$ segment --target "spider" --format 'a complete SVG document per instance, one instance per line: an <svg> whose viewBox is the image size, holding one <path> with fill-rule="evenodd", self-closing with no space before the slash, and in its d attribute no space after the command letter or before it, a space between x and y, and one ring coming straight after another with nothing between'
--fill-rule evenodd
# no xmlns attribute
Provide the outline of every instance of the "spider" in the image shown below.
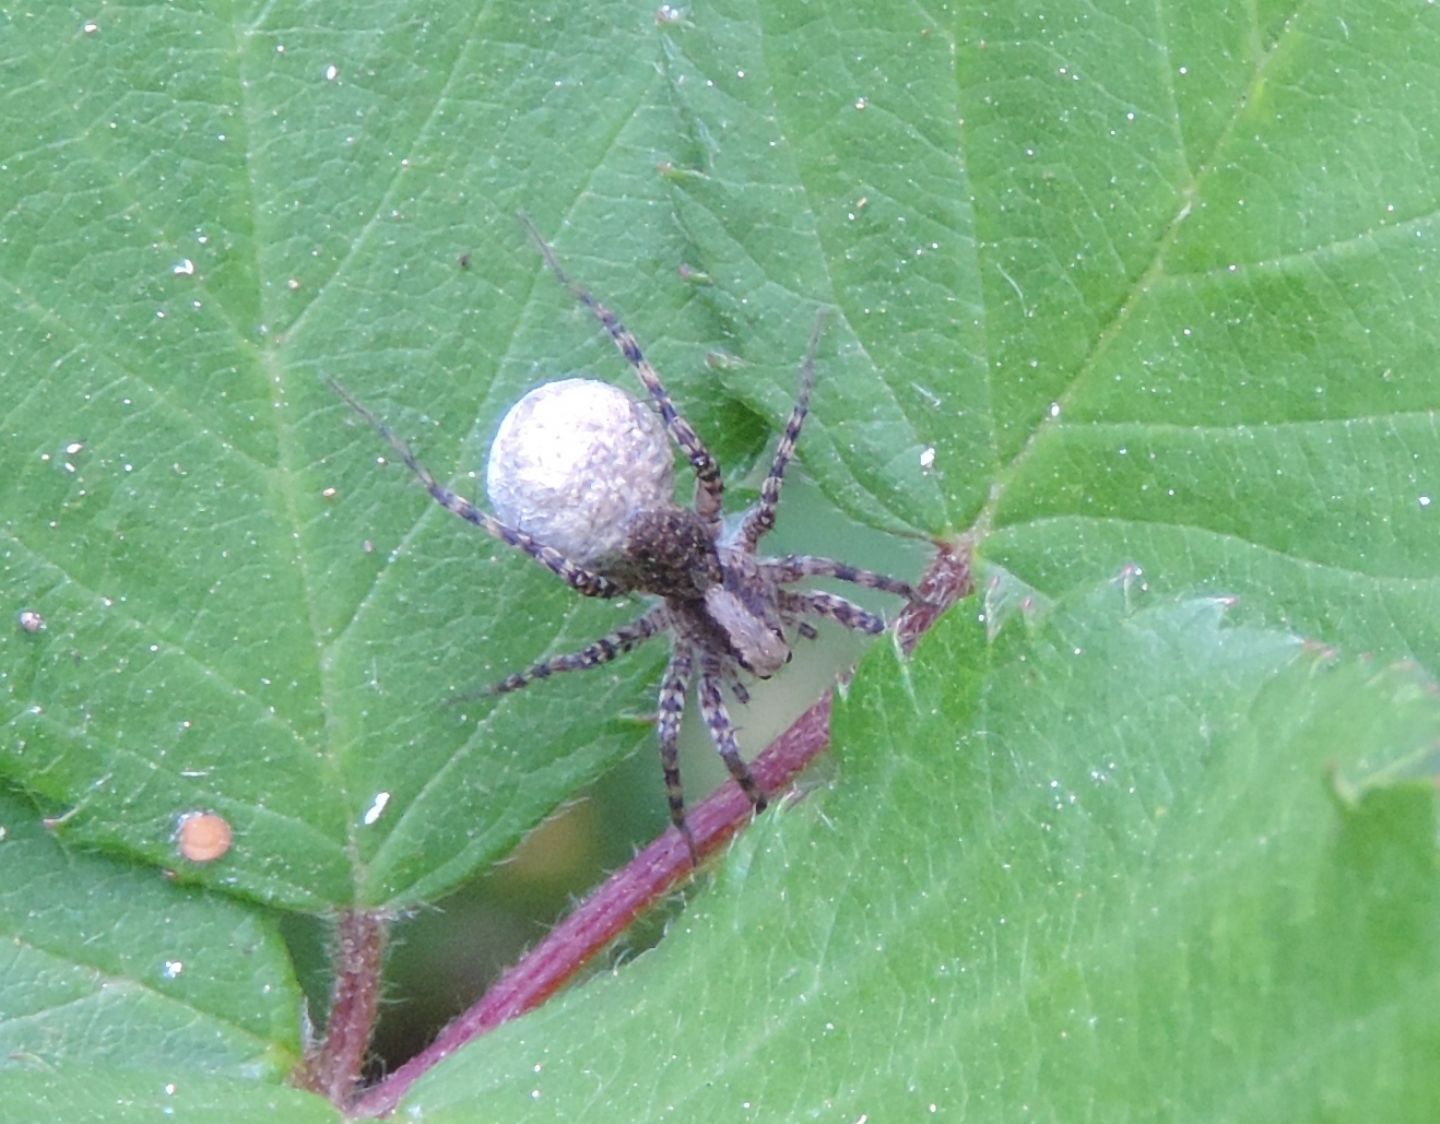
<svg viewBox="0 0 1440 1124"><path fill-rule="evenodd" d="M522 215L521 220L555 276L598 320L648 392L659 417L618 389L602 383L582 383L621 398L628 435L645 447L638 481L626 476L627 436L605 437L604 456L571 468L581 479L568 483L564 502L526 494L533 481L508 479L517 456L523 461L527 402L552 388L561 393L566 383L542 385L511 409L492 448L487 488L500 519L440 483L402 440L333 378L330 387L385 439L441 506L538 561L583 595L604 598L639 592L658 599L641 616L577 651L549 657L492 685L486 693L510 693L555 673L600 667L662 633L670 635L671 654L659 688L658 741L670 818L695 860L695 842L687 823L677 746L687 695L698 676L698 704L714 744L731 776L759 813L768 799L740 754L736 731L723 697L726 687L742 705L750 699L741 675L767 679L792 657L788 632L813 640L818 634L807 617L826 617L849 629L877 635L886 628L884 619L833 593L790 587L804 578L825 577L914 599L914 589L904 581L828 558L805 555L765 557L756 553L763 537L774 527L783 481L809 410L823 312L817 317L802 364L798 393L754 507L728 533L723 518L723 484L720 466L675 405L660 376L617 315L568 274L538 230ZM569 513L550 510L594 494L639 496L633 508L617 517L606 507L603 547L592 546L595 528L560 528ZM687 459L697 479L692 507L676 505L666 433ZM647 426L655 431L664 466L656 470L654 448L645 444ZM577 440L568 429L551 446Z"/></svg>

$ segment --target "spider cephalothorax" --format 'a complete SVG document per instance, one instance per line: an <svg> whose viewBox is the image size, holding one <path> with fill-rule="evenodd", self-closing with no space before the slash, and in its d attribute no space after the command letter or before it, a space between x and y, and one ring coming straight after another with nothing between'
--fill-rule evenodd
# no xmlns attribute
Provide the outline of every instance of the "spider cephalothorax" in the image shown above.
<svg viewBox="0 0 1440 1124"><path fill-rule="evenodd" d="M331 385L351 407L379 431L443 507L527 553L585 595L607 598L626 593L650 594L659 600L640 617L576 652L551 657L494 685L493 693L510 692L553 673L601 666L662 632L671 636L672 653L660 687L658 733L671 819L692 850L678 763L678 740L686 696L698 674L698 700L713 741L733 777L759 811L767 801L742 757L722 693L726 687L743 703L749 699L739 674L768 678L790 659L790 635L816 636L806 617L827 617L849 628L874 634L884 630L884 619L828 591L788 588L806 577L827 577L912 598L912 588L902 581L826 558L803 555L769 558L756 554L760 539L774 526L783 478L807 414L821 320L817 321L803 362L800 389L757 503L731 535L724 530L722 473L703 442L677 410L653 365L618 318L565 272L548 245L526 222L549 266L578 299L599 319L648 392L659 416L612 386L578 378L545 385L529 393L507 415L492 447L486 486L499 519L439 483L406 444L336 382ZM693 508L680 507L673 498L673 461L665 435L684 453L698 480Z"/></svg>

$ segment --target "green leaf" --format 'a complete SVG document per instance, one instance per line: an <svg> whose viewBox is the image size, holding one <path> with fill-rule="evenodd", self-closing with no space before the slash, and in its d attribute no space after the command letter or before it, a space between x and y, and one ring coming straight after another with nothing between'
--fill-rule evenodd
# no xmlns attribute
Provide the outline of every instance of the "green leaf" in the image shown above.
<svg viewBox="0 0 1440 1124"><path fill-rule="evenodd" d="M0 1097L6 1105L6 1119L17 1124L52 1124L56 1121L104 1121L119 1124L150 1122L159 1119L184 1124L212 1124L215 1120L242 1121L279 1120L291 1124L332 1124L341 1120L341 1115L321 1098L297 1090L215 1076L187 1074L179 1077L172 1071L121 1070L87 1066L42 1073L0 1072Z"/></svg>
<svg viewBox="0 0 1440 1124"><path fill-rule="evenodd" d="M174 885L152 872L129 868L106 858L66 853L16 797L0 792L0 857L6 874L0 894L0 929L10 950L0 982L0 1068L57 1067L69 1064L162 1067L273 1082L284 1076L299 1058L300 997L284 945L272 923L224 897Z"/></svg>
<svg viewBox="0 0 1440 1124"><path fill-rule="evenodd" d="M962 1051L920 1053L912 1076L948 1104L1119 1108L1179 1089L1211 1116L1351 1115L1361 1089L1394 1118L1435 1107L1414 1067L1434 1047L1430 823L1429 760L1428 686L1389 661L1440 667L1436 558L1435 175L1440 118L1435 12L1400 0L1300 7L1038 2L994 6L717 0L658 17L654 4L480 6L421 0L288 4L34 6L0 15L0 358L0 590L45 629L0 628L0 770L57 820L60 839L281 908L398 907L429 901L499 858L561 801L653 735L632 719L652 707L659 652L498 702L446 707L444 699L611 628L632 610L588 603L438 509L322 384L332 375L385 417L443 479L472 494L497 417L528 385L581 368L635 386L593 321L546 274L513 217L525 208L575 273L626 318L736 482L750 477L787 410L816 311L830 308L801 458L823 493L860 522L923 539L962 533L995 581L982 609L991 623L1059 601L1059 622L1114 659L1072 685L1060 624L1040 624L1031 690L1012 627L985 656L976 637L950 638L958 663L914 671L937 713L915 710L902 671L857 683L855 720L891 708L870 774L851 743L829 833L810 810L763 821L686 923L724 936L646 961L687 967L686 1017L712 1011L748 963L759 999L677 1039L672 1012L624 1034L640 983L591 989L575 1013L615 1033L593 1055L665 1104L655 1056L713 1057L729 1112L790 1056L763 1052L770 1026L833 1092L916 1027L969 1026ZM1127 567L1182 606L1236 600L1231 631L1165 619L1118 642L1077 595ZM177 859L176 826L197 810L223 815L235 832L229 853L203 866ZM1072 774L1113 743L1142 800ZM943 977L899 919L938 925L952 952ZM560 1011L493 1040L487 1079ZM1084 817L1041 802L1050 779L1086 796ZM935 986L876 974L911 950ZM839 985L836 1014L776 1006ZM913 1102L894 1083L855 1114ZM1333 668L1288 637L1346 654ZM1064 960L1071 946L1094 953L1101 971ZM1163 1066L1140 1053L1181 1042ZM1323 800L1321 767L1342 767Z"/></svg>
<svg viewBox="0 0 1440 1124"><path fill-rule="evenodd" d="M985 555L1053 594L1136 562L1160 588L1239 594L1257 617L1360 650L1415 657L1440 667L1434 505L1440 458L1430 416L1440 398L1434 355L1437 250L1428 233L1434 208L1440 89L1421 61L1438 41L1434 11L1392 2L1263 12L1237 5L1181 5L1142 12L1028 5L990 23L957 64L972 107L970 159L987 250L982 257L1001 470L985 524Z"/></svg>
<svg viewBox="0 0 1440 1124"><path fill-rule="evenodd" d="M1343 661L1282 634L1223 624L1217 601L1168 602L1121 582L1008 623L992 645L980 623L952 613L908 664L876 651L834 718L841 784L756 825L738 846L715 891L697 899L657 951L465 1049L414 1089L405 1106L423 1120L572 1118L577 1111L629 1119L896 1115L945 1119L1124 1119L1161 1104L1178 1120L1432 1119L1440 1104L1432 1062L1440 1037L1440 880L1436 877L1434 767L1440 716L1432 686L1409 669ZM1366 791L1349 801L1335 799L1326 772L1337 768ZM1408 768L1424 780L1384 779L1385 771Z"/></svg>
<svg viewBox="0 0 1440 1124"><path fill-rule="evenodd" d="M697 243L727 330L754 366L781 367L778 385L748 370L730 381L738 393L781 417L793 385L776 351L803 332L809 300L834 306L834 356L827 356L817 392L817 417L806 434L806 464L838 502L873 521L937 534L965 524L983 502L994 467L977 244L961 150L951 35L921 9L879 4L832 5L820 19L807 5L737 2L701 5L662 38L667 83L686 150L685 171L675 173L677 220Z"/></svg>
<svg viewBox="0 0 1440 1124"><path fill-rule="evenodd" d="M0 635L11 743L0 769L65 810L66 837L162 865L172 863L175 824L190 811L215 811L233 824L236 845L221 862L183 875L286 907L387 906L433 898L506 852L554 807L652 734L619 716L652 710L658 651L586 678L582 708L560 688L451 708L445 700L621 624L637 607L584 605L530 562L448 517L403 473L376 468L384 448L322 384L333 375L389 420L441 477L475 495L489 432L525 386L584 367L634 387L634 379L596 325L546 273L513 216L524 205L573 270L626 316L724 462L744 468L768 434L709 374L716 355L730 388L782 421L817 307L844 303L812 234L804 273L748 291L712 238L688 228L694 209L657 165L683 166L702 113L677 101L692 27L657 28L653 8L556 8L553 19L416 2L324 20L272 6L239 34L218 9L125 9L103 17L54 4L13 18L19 49L5 63L1 263L13 287L3 401L3 579L17 608L41 612L47 631ZM801 455L837 498L876 523L944 526L943 495L920 475L915 396L908 368L876 380L888 341L858 339L850 315L833 317L821 358L821 391ZM776 231L750 239L777 270L789 251ZM682 281L682 264L710 274L708 287ZM657 65L617 67L614 60L649 56Z"/></svg>

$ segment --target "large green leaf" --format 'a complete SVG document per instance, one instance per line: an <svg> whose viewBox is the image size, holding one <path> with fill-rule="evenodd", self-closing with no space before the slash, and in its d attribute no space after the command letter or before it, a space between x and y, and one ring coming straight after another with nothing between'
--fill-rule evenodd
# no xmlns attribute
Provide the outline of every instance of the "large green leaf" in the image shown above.
<svg viewBox="0 0 1440 1124"><path fill-rule="evenodd" d="M625 316L736 479L785 415L816 308L831 307L803 467L856 520L917 537L966 532L996 580L984 609L991 619L1059 597L1066 608L1027 654L1012 635L989 657L962 627L932 650L958 662L862 679L840 740L848 766L826 807L765 821L690 923L698 935L637 973L692 1012L683 1047L628 983L599 990L463 1057L416 1102L431 1108L499 1084L538 1032L592 1047L570 1017L616 1031L595 1055L620 1087L674 1088L655 1050L716 1059L717 1090L780 1088L738 1068L774 1034L813 1061L810 1090L895 1051L902 1019L968 1021L964 1048L916 1059L938 1102L1038 1106L1060 1088L1109 1107L1169 1094L1217 1115L1253 1115L1318 1090L1345 1116L1346 1047L1403 1092L1435 1035L1409 999L1433 999L1429 791L1365 783L1432 734L1421 682L1297 654L1292 639L1440 667L1433 527L1440 467L1432 202L1440 137L1436 12L1416 4L1213 5L714 2L658 13L654 4L483 6L413 0L378 4L35 6L0 20L0 580L11 608L43 613L45 630L0 629L0 769L58 817L57 835L239 896L302 910L427 902L495 859L577 788L652 736L627 716L650 707L659 652L500 701L445 707L443 699L618 623L634 608L589 604L433 505L322 383L333 375L389 420L440 476L471 493L498 415L529 384L580 368L635 386L607 340L544 271L513 217L523 206L578 275ZM1131 566L1177 600L1136 619L1071 596ZM176 824L191 811L220 813L235 830L230 853L205 866L177 860ZM1070 776L1116 744L1145 801ZM959 917L973 943L914 943L902 920ZM1086 795L1084 814L1040 822L1040 779ZM1232 632L1178 609L1198 594L1240 599ZM1071 684L1063 639L1073 633L1112 657ZM1339 808L1324 802L1320 768L1333 758L1363 793ZM787 1015L773 995L843 997L816 1025ZM1147 1068L1136 1052L1171 1033L1187 1052ZM908 1089L881 1083L856 1113L907 1105ZM736 963L756 976L753 1004L729 1007ZM968 847L984 832L1017 861L989 866ZM888 940L859 941L858 907L874 908ZM1027 919L1037 937L1016 953L1005 918ZM906 987L886 987L883 965L909 953ZM1100 957L1110 976L1062 960L1071 946ZM1326 931L1350 959L1344 972L1315 949Z"/></svg>
<svg viewBox="0 0 1440 1124"><path fill-rule="evenodd" d="M6 1119L17 1124L52 1124L56 1121L104 1121L110 1124L139 1124L159 1120L181 1124L211 1124L215 1121L283 1121L287 1124L335 1124L342 1116L321 1098L300 1091L206 1074L177 1074L175 1070L111 1069L86 1065L39 1073L0 1073L0 1095L6 1107Z"/></svg>
<svg viewBox="0 0 1440 1124"><path fill-rule="evenodd" d="M44 830L33 811L9 794L0 793L0 858L6 875L0 888L0 930L8 950L0 980L0 1067L47 1071L68 1064L171 1067L253 1080L282 1078L300 1058L301 997L275 925L240 904L216 895L173 885L154 872L129 868L107 858L69 855Z"/></svg>
<svg viewBox="0 0 1440 1124"><path fill-rule="evenodd" d="M420 1120L563 1120L582 1112L604 1119L963 1119L1432 1120L1440 1107L1432 1062L1440 1042L1440 885L1436 873L1434 768L1440 716L1432 687L1411 670L1344 661L1278 633L1222 625L1218 601L1158 603L1123 582L1006 628L992 646L981 623L952 613L909 664L877 651L834 719L843 784L754 827L737 849L716 892L697 900L658 950L444 1062L404 1103ZM1329 790L1325 771L1338 768L1346 800Z"/></svg>
<svg viewBox="0 0 1440 1124"><path fill-rule="evenodd" d="M67 836L164 864L179 815L216 810L235 826L237 845L221 865L188 873L285 906L388 905L432 897L499 855L578 786L650 737L643 728L604 717L648 707L656 656L588 677L585 709L554 690L450 709L444 699L621 622L634 608L581 605L546 574L451 519L406 478L376 469L382 446L322 384L338 376L468 491L498 414L527 384L583 366L634 383L598 329L546 275L513 217L522 204L557 241L570 266L629 318L727 463L754 453L763 434L706 373L714 355L730 388L782 419L816 307L867 298L845 278L872 270L815 234L760 225L758 189L728 221L750 232L741 271L733 241L686 199L700 171L687 161L715 106L687 106L689 51L707 39L696 26L657 28L653 8L557 9L549 20L476 9L457 21L440 3L325 18L323 8L266 7L256 24L208 10L122 9L103 19L55 5L14 18L18 50L5 63L4 267L14 294L6 364L5 585L50 622L45 634L4 636L14 742L0 764L34 791L69 806ZM910 328L874 308L878 335L865 339L859 309L830 319L817 409L802 452L837 498L877 521L940 530L952 523L941 481L921 468L921 447L971 444L924 405L956 380L946 369L916 381ZM927 331L930 355L952 346L937 324ZM709 274L708 287L681 281L681 264ZM54 84L59 74L87 74L78 91ZM982 474L953 474L978 499ZM768 85L741 85L763 110ZM763 152L761 132L730 151ZM892 256L913 238L871 243ZM659 65L615 66L646 51Z"/></svg>
<svg viewBox="0 0 1440 1124"><path fill-rule="evenodd" d="M1296 9L1184 4L1147 13L1027 8L983 31L984 46L962 55L959 72L974 111L970 169L976 178L1001 473L985 516L987 554L1052 592L1106 574L1120 561L1138 561L1164 587L1244 594L1252 611L1356 648L1416 656L1435 668L1440 651L1433 497L1440 464L1432 414L1440 400L1436 371L1437 251L1429 232L1437 191L1430 167L1440 146L1440 90L1421 62L1438 42L1435 11L1406 4L1327 4Z"/></svg>

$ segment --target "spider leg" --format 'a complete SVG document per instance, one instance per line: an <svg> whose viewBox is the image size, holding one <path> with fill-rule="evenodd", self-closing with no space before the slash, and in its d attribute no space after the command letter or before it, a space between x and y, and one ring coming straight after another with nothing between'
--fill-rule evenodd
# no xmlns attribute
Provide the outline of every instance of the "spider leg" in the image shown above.
<svg viewBox="0 0 1440 1124"><path fill-rule="evenodd" d="M658 407L669 432L689 461L697 477L696 512L718 533L723 509L723 482L718 464L690 423L680 414L658 372L646 357L635 338L614 313L565 271L552 249L528 217L521 213L519 220L537 244L548 266L578 301L590 310L606 329L623 357L629 362Z"/></svg>
<svg viewBox="0 0 1440 1124"><path fill-rule="evenodd" d="M683 791L678 756L678 744L686 698L693 671L693 652L689 645L677 642L662 682L659 700L658 729L661 761L671 821L685 840L694 866L699 864L694 839L686 819Z"/></svg>
<svg viewBox="0 0 1440 1124"><path fill-rule="evenodd" d="M385 439L441 506L500 540L525 552L583 595L610 599L623 591L615 583L574 563L559 551L541 543L525 532L507 525L439 483L432 473L421 463L406 443L337 381L332 378L327 380L329 387Z"/></svg>
<svg viewBox="0 0 1440 1124"><path fill-rule="evenodd" d="M481 691L485 695L498 695L521 689L535 680L548 678L552 673L575 670L585 670L601 666L634 649L664 629L666 621L664 606L659 606L577 651L547 658L522 671L514 673L497 683Z"/></svg>
<svg viewBox="0 0 1440 1124"><path fill-rule="evenodd" d="M817 590L780 590L779 597L781 609L790 613L805 613L827 617L852 630L875 634L883 632L886 627L884 619L837 595Z"/></svg>
<svg viewBox="0 0 1440 1124"><path fill-rule="evenodd" d="M701 709L714 743L732 777L750 800L756 812L763 811L768 803L766 797L740 754L734 726L724 703L722 694L723 674L719 657L707 654L702 656L701 675L699 696Z"/></svg>
<svg viewBox="0 0 1440 1124"><path fill-rule="evenodd" d="M822 308L817 315L801 370L800 385L796 400L777 447L770 469L762 486L760 503L745 516L737 540L739 547L747 553L753 553L761 538L775 526L777 509L785 472L792 457L808 412L814 381L814 360L826 314Z"/></svg>
<svg viewBox="0 0 1440 1124"><path fill-rule="evenodd" d="M909 583L875 572L855 567L833 559L807 555L791 555L778 559L761 560L758 565L777 582L790 583L809 577L830 577L866 588L872 588L914 599L916 593Z"/></svg>

